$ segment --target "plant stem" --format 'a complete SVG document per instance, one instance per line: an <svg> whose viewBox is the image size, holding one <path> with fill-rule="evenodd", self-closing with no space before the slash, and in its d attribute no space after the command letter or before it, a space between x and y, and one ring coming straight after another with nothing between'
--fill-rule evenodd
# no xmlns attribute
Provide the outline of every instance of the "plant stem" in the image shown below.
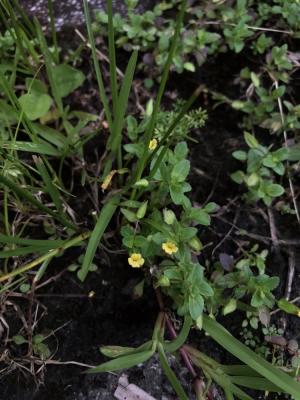
<svg viewBox="0 0 300 400"><path fill-rule="evenodd" d="M179 351L183 361L186 367L190 373L193 378L194 383L194 387L198 400L202 399L200 395L203 390L205 386L203 379L198 375L188 354L184 348L180 348ZM173 340L177 338L177 334L175 330L174 326L167 313L165 310L165 308L161 291L159 289L155 289L157 300L160 310L165 313L165 320L168 331L170 336ZM212 400L211 394L208 392L207 397L208 400Z"/></svg>

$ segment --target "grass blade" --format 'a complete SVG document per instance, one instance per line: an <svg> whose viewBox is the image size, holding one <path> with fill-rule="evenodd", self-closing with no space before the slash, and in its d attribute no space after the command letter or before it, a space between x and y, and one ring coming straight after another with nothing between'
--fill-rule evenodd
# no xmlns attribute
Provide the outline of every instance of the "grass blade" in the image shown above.
<svg viewBox="0 0 300 400"><path fill-rule="evenodd" d="M101 239L109 223L115 212L118 205L119 200L119 196L114 196L108 203L104 205L101 211L97 221L90 238L84 258L80 272L79 276L81 281L85 280L94 257L98 246Z"/></svg>
<svg viewBox="0 0 300 400"><path fill-rule="evenodd" d="M43 32L40 24L36 18L34 20L36 28L40 48L44 58L47 74L51 88L51 90L60 114L60 116L63 116L63 106L62 99L59 93L56 82L54 77L54 73L53 60L51 54L49 50L48 45Z"/></svg>
<svg viewBox="0 0 300 400"><path fill-rule="evenodd" d="M184 390L182 386L178 380L175 374L170 367L167 360L166 355L164 351L164 348L160 342L158 345L158 352L161 364L165 374L179 398L181 400L189 400L189 399Z"/></svg>
<svg viewBox="0 0 300 400"><path fill-rule="evenodd" d="M134 51L131 56L127 66L126 71L124 75L123 81L118 99L117 106L117 111L114 123L113 124L113 129L111 139L112 140L111 145L112 151L116 154L120 146L122 137L121 135L124 124L126 110L128 105L128 100L133 79L135 69L137 61L137 51ZM122 166L119 165L118 168L120 169Z"/></svg>
<svg viewBox="0 0 300 400"><path fill-rule="evenodd" d="M192 324L192 320L189 316L185 316L184 321L184 323L182 329L176 339L171 342L167 343L164 344L164 349L168 352L174 352L180 348L185 342L188 336Z"/></svg>
<svg viewBox="0 0 300 400"><path fill-rule="evenodd" d="M153 345L153 341L151 340L146 342L138 347L134 348L130 347L114 346L105 346L100 348L101 353L107 357L112 358L114 358L131 354L135 354L150 350L152 350L151 349Z"/></svg>
<svg viewBox="0 0 300 400"><path fill-rule="evenodd" d="M25 246L37 246L37 247L46 249L56 247L63 245L64 241L62 240L46 240L28 239L17 237L5 235L0 233L0 243L13 244L15 244Z"/></svg>
<svg viewBox="0 0 300 400"><path fill-rule="evenodd" d="M100 98L102 102L104 109L107 121L111 132L112 130L112 119L108 101L104 86L102 75L97 57L95 42L94 37L92 30L91 21L87 0L83 0L84 7L84 11L86 22L89 40L91 48L94 67L96 75L99 91Z"/></svg>
<svg viewBox="0 0 300 400"><path fill-rule="evenodd" d="M15 276L22 274L27 271L30 270L43 263L47 260L52 258L63 252L65 250L71 247L80 245L84 241L90 236L91 232L87 232L81 234L73 239L66 241L61 245L54 249L49 251L43 255L36 259L8 273L4 274L0 276L0 282L3 282Z"/></svg>
<svg viewBox="0 0 300 400"><path fill-rule="evenodd" d="M85 372L89 373L110 372L111 372L130 368L134 366L145 362L149 359L151 358L154 353L154 350L150 350L136 354L133 354L118 358L104 363L94 368L89 369Z"/></svg>
<svg viewBox="0 0 300 400"><path fill-rule="evenodd" d="M6 141L2 143L3 148L10 150L17 151L21 151L40 154L57 157L61 156L61 153L51 145L47 143L38 143L28 142L18 141L10 142L12 141L6 142Z"/></svg>
<svg viewBox="0 0 300 400"><path fill-rule="evenodd" d="M117 68L116 64L115 41L114 36L113 15L112 0L107 0L108 22L108 36L109 58L110 81L112 96L113 110L114 118L117 114L118 108L117 104L118 100L117 75L116 74Z"/></svg>
<svg viewBox="0 0 300 400"><path fill-rule="evenodd" d="M61 200L59 191L53 183L48 171L43 161L40 157L33 156L34 161L39 172L42 178L45 185L45 189L51 198L58 212L63 218L67 218L64 213L63 208L63 204Z"/></svg>
<svg viewBox="0 0 300 400"><path fill-rule="evenodd" d="M230 379L233 383L239 386L243 386L247 388L258 390L274 392L278 393L282 391L279 387L272 383L268 380L264 378L258 377L235 376L234 376L230 377Z"/></svg>
<svg viewBox="0 0 300 400"><path fill-rule="evenodd" d="M54 53L55 61L58 65L59 62L59 57L58 46L56 30L55 25L55 21L53 5L53 0L47 0L48 6L48 12L50 19L50 23L52 39L54 49Z"/></svg>
<svg viewBox="0 0 300 400"><path fill-rule="evenodd" d="M63 224L72 229L76 229L69 221L64 218L63 218L54 211L41 203L28 191L24 189L17 185L6 177L2 175L0 175L0 183L4 184L7 187L20 197L27 200L30 203L41 211L51 216Z"/></svg>
<svg viewBox="0 0 300 400"><path fill-rule="evenodd" d="M135 177L135 181L137 181L141 178L148 156L148 149L149 145L155 126L157 115L158 114L162 98L165 88L169 73L170 68L172 63L176 48L186 8L187 4L187 0L182 0L180 11L177 18L175 29L175 31L169 51L166 63L163 70L162 77L158 91L157 97L156 99L151 117L145 133L145 148L142 157L139 159L137 167L137 172Z"/></svg>
<svg viewBox="0 0 300 400"><path fill-rule="evenodd" d="M40 248L36 246L30 246L26 247L22 247L11 250L0 251L0 259L6 259L11 257L24 256L24 255L38 253L47 249L43 248Z"/></svg>
<svg viewBox="0 0 300 400"><path fill-rule="evenodd" d="M233 355L255 370L261 375L280 388L284 392L293 396L295 400L300 400L300 384L283 372L266 361L236 339L223 327L219 323L204 315L203 320L203 328L212 338Z"/></svg>

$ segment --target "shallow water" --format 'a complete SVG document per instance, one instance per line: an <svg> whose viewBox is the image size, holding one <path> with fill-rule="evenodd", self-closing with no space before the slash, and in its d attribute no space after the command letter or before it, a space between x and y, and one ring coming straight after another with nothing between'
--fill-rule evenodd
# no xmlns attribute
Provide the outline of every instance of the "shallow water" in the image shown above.
<svg viewBox="0 0 300 400"><path fill-rule="evenodd" d="M64 27L79 26L84 23L83 0L53 0L54 11L56 22L56 27L58 31ZM49 20L47 0L19 0L22 7L31 17L36 16L44 26L49 22ZM88 2L91 10L102 10L106 8L107 0L89 0ZM153 0L140 0L137 9L141 12L152 7L157 1ZM114 0L113 4L116 11L123 14L126 12L125 0Z"/></svg>

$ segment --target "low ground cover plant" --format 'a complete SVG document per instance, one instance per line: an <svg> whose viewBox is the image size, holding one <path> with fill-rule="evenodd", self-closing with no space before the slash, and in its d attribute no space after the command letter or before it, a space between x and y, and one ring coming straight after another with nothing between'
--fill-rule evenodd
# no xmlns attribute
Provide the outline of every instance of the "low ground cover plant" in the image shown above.
<svg viewBox="0 0 300 400"><path fill-rule="evenodd" d="M298 341L286 340L279 332L270 328L270 316L275 307L296 318L300 317L300 309L288 298L276 298L275 291L281 281L266 270L267 250L257 244L244 248L236 259L222 252L218 261L200 258L205 245L203 238L220 207L211 200L199 205L192 197L190 149L193 142L192 131L203 129L208 117L207 110L195 104L201 92L208 94L219 104L227 104L243 113L241 124L245 146L232 154L241 168L231 174L232 181L243 186L243 198L247 204L261 203L268 207L289 191L277 207L297 220L299 216L294 176L299 165L299 147L297 137L299 106L292 101L291 74L297 70L297 53L288 50L287 44L274 45L273 34L283 33L298 39L300 7L299 2L275 1L271 7L268 3L242 0L233 4L222 1L208 2L201 6L190 4L186 0L163 2L142 16L134 13L135 1L127 1L129 9L127 20L113 12L112 0L107 1L107 13L101 13L93 26L87 0L83 1L93 70L101 107L101 115L78 108L74 99L87 78L80 66L81 47L64 55L58 44L50 0L51 38L46 37L38 21L30 21L15 1L4 0L0 15L5 29L0 39L2 60L0 71L0 124L1 128L0 177L2 203L0 241L3 245L1 256L0 294L6 300L12 292L32 296L36 287L50 274L52 264L69 251L78 251L78 258L68 268L84 284L88 275L98 271L94 259L110 227L114 227L117 240L113 252L120 251L127 268L141 271L134 292L141 297L148 286L157 299L158 313L151 338L137 348L109 345L100 347L102 354L112 359L86 371L92 373L119 371L145 362L157 354L166 375L179 399L189 399L188 393L169 365L168 354L179 354L190 373L197 399L212 399L212 383L220 386L226 399L254 399L251 390L286 394L300 400ZM235 99L226 94L200 86L194 88L187 100L174 102L169 108L162 105L170 70L193 72L210 54L228 51L239 53L246 47L267 60L255 72L244 68L237 79L244 88L248 85L244 98ZM145 58L153 55L159 75L147 77L145 84L148 89L156 81L157 91L139 110L132 111L131 97L135 89L134 76L140 60L148 72ZM51 356L46 337L24 326L10 339L4 312L1 321L7 332L6 345L11 341L17 346L27 345L29 355L45 360ZM243 328L263 326L265 341L281 349L275 354L262 349L248 332L244 332L244 343L236 338L218 321L219 317L229 318L240 311L244 316ZM208 335L242 364L225 365L189 343L190 331ZM109 66L107 75L98 58L95 36L106 27ZM94 210L80 213L75 198L76 179L92 199ZM95 168L87 168L86 145L100 138L102 155ZM123 73L118 73L115 43L131 51ZM258 129L269 132L261 141L255 136ZM181 329L175 330L173 312L179 316ZM167 10L171 15L158 23ZM18 20L13 7L21 14ZM217 26L211 32L206 26ZM275 20L276 28L268 26Z"/></svg>

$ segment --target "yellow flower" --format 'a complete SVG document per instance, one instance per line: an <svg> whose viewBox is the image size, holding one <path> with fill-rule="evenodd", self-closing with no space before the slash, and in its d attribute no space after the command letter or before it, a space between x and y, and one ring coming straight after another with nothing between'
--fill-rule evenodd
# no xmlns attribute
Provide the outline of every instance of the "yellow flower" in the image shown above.
<svg viewBox="0 0 300 400"><path fill-rule="evenodd" d="M300 309L297 313L297 315L300 319Z"/></svg>
<svg viewBox="0 0 300 400"><path fill-rule="evenodd" d="M149 150L153 151L154 150L155 150L158 144L158 143L157 139L153 138L155 139L150 140L149 145Z"/></svg>
<svg viewBox="0 0 300 400"><path fill-rule="evenodd" d="M171 242L172 241L168 241L162 244L162 248L166 253L170 255L177 252L178 250L178 248L175 243Z"/></svg>
<svg viewBox="0 0 300 400"><path fill-rule="evenodd" d="M144 259L140 253L132 253L128 260L129 265L130 265L134 268L139 268L143 265L145 260Z"/></svg>

